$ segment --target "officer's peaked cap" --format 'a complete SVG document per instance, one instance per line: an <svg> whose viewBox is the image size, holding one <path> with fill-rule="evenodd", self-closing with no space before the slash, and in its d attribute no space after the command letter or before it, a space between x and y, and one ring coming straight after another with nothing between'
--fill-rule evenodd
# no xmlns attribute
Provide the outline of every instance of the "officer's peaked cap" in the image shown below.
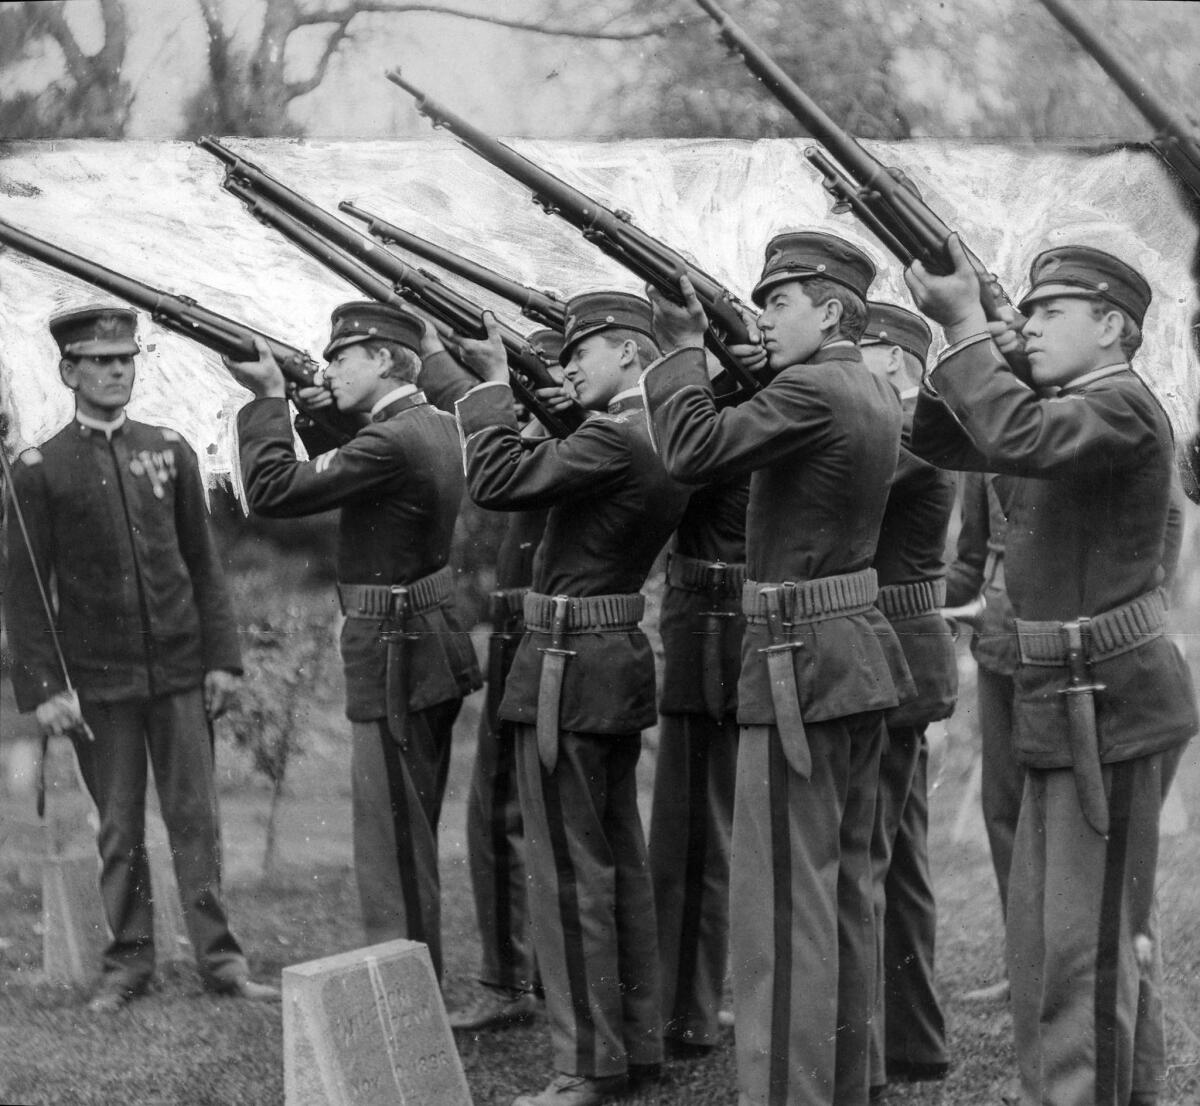
<svg viewBox="0 0 1200 1106"><path fill-rule="evenodd" d="M652 326L651 306L648 300L632 294L614 291L602 291L582 294L571 298L567 303L563 345L558 359L563 366L568 364L576 346L585 338L603 331L615 329L632 330L643 334L657 345Z"/></svg>
<svg viewBox="0 0 1200 1106"><path fill-rule="evenodd" d="M354 301L338 305L331 314L331 339L322 353L327 362L337 350L349 345L375 339L396 342L418 353L423 330L422 322L417 316L389 305L373 301Z"/></svg>
<svg viewBox="0 0 1200 1106"><path fill-rule="evenodd" d="M931 331L925 320L915 313L896 305L877 301L868 301L868 321L859 345L863 346L881 344L894 345L913 355L924 365L927 359L932 337Z"/></svg>
<svg viewBox="0 0 1200 1106"><path fill-rule="evenodd" d="M1142 275L1117 257L1095 248L1076 245L1067 245L1044 251L1033 260L1030 272L1030 289L1018 306L1025 313L1028 306L1042 300L1059 297L1078 297L1102 300L1126 312L1141 326L1152 295L1149 285Z"/></svg>
<svg viewBox="0 0 1200 1106"><path fill-rule="evenodd" d="M63 357L131 355L141 352L136 337L137 314L133 309L115 305L97 304L58 313L51 317L48 325Z"/></svg>

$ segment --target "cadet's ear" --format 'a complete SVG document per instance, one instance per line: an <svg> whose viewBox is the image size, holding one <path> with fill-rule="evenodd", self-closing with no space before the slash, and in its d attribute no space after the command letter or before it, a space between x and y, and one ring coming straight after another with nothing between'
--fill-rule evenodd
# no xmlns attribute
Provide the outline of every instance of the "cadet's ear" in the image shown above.
<svg viewBox="0 0 1200 1106"><path fill-rule="evenodd" d="M1114 309L1104 313L1100 320L1101 328L1098 343L1101 347L1106 349L1115 344L1119 343L1124 330L1125 322L1124 317L1120 311Z"/></svg>
<svg viewBox="0 0 1200 1106"><path fill-rule="evenodd" d="M821 329L826 331L835 332L839 330L843 311L843 304L834 296L822 303L822 312L820 322Z"/></svg>
<svg viewBox="0 0 1200 1106"><path fill-rule="evenodd" d="M379 367L378 375L382 378L390 376L393 368L393 355L391 349L384 345L376 346L373 352L376 354Z"/></svg>
<svg viewBox="0 0 1200 1106"><path fill-rule="evenodd" d="M77 391L79 378L77 361L71 358L64 358L60 360L59 367L60 377L66 387L73 391Z"/></svg>
<svg viewBox="0 0 1200 1106"><path fill-rule="evenodd" d="M905 352L898 346L894 345L889 348L886 370L889 376L893 375L902 371L905 367Z"/></svg>

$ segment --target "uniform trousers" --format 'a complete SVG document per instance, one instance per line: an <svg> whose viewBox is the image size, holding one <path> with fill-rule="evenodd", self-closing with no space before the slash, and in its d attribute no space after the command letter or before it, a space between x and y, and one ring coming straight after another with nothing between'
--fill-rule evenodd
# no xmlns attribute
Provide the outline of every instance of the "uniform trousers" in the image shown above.
<svg viewBox="0 0 1200 1106"><path fill-rule="evenodd" d="M106 982L135 992L143 989L154 971L153 901L144 830L148 751L169 839L185 922L204 985L217 990L247 976L246 959L229 926L220 895L221 861L217 799L213 777L213 745L200 689L146 699L100 702L81 699L82 713L95 738L73 740L82 776L99 812L100 891L112 938L102 957Z"/></svg>
<svg viewBox="0 0 1200 1106"><path fill-rule="evenodd" d="M477 748L467 808L467 835L469 866L481 945L481 982L488 986L515 991L533 991L537 980L528 928L525 845L516 774L516 741L512 722L491 724L486 710L480 717Z"/></svg>
<svg viewBox="0 0 1200 1106"><path fill-rule="evenodd" d="M560 731L555 770L546 772L539 757L535 726L520 724L516 728L519 792L526 839L531 927L536 958L545 989L554 1063L557 1071L592 1078L625 1073L629 1066L661 1062L660 1002L653 894L637 800L636 767L640 752L640 734L600 735Z"/></svg>
<svg viewBox="0 0 1200 1106"><path fill-rule="evenodd" d="M426 943L439 980L442 973L437 828L449 770L452 726L462 703L459 698L407 715L404 747L394 739L385 719L352 723L352 802L354 859L366 944L403 938Z"/></svg>
<svg viewBox="0 0 1200 1106"><path fill-rule="evenodd" d="M977 698L981 736L982 764L981 795L982 812L1003 913L1007 911L1009 874L1024 782L1024 768L1017 760L1013 737L1014 677L979 666L977 672Z"/></svg>
<svg viewBox="0 0 1200 1106"><path fill-rule="evenodd" d="M935 1065L947 1063L944 1018L933 981L937 911L928 859L928 749L924 726L889 728L880 764L879 787L872 847L878 963L875 1015L872 1027L872 1085L886 1084L886 1067L896 1064Z"/></svg>
<svg viewBox="0 0 1200 1106"><path fill-rule="evenodd" d="M1162 1011L1153 900L1161 808L1182 752L1178 748L1103 767L1103 775L1109 803L1110 833L1106 840L1095 833L1082 815L1072 769L1027 770L1009 885L1007 941L1015 1045L1024 1106L1127 1106L1134 1091L1145 1101L1154 1101L1164 1074ZM1142 935L1152 941L1150 963L1139 968L1134 941Z"/></svg>
<svg viewBox="0 0 1200 1106"><path fill-rule="evenodd" d="M714 1045L719 1039L718 1017L728 961L729 931L729 866L739 730L732 714L719 722L704 714L662 714L649 836L649 854L658 930L664 1036L695 1044Z"/></svg>
<svg viewBox="0 0 1200 1106"><path fill-rule="evenodd" d="M813 767L807 780L790 769L775 726L743 726L739 746L731 862L731 946L739 1106L865 1106L869 1090L869 1027L874 989L876 952L870 848L884 731L883 712L872 711L806 726Z"/></svg>

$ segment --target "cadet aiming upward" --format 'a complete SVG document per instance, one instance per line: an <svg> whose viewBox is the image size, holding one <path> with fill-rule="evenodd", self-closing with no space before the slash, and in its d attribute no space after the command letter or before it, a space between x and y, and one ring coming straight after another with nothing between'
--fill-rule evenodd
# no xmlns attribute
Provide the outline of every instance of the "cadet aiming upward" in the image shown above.
<svg viewBox="0 0 1200 1106"><path fill-rule="evenodd" d="M952 239L953 272L936 277L916 262L905 277L921 310L944 327L949 346L918 399L912 449L944 467L1004 473L1007 489L1006 581L1016 618L1019 659L1014 678L1014 739L1026 776L1009 884L1007 939L1015 1043L1024 1101L1070 1106L1140 1106L1157 1101L1166 1058L1142 1049L1151 1016L1161 1025L1153 901L1160 810L1184 745L1198 727L1194 692L1183 658L1165 635L1165 577L1174 449L1169 421L1150 389L1130 367L1152 293L1142 275L1115 256L1086 246L1062 246L1035 257L1022 309L1029 316L1020 333L986 324L974 275L956 239ZM999 345L1022 345L1034 376L1029 387L1007 370Z"/></svg>
<svg viewBox="0 0 1200 1106"><path fill-rule="evenodd" d="M747 620L738 693L739 743L731 863L731 945L740 1103L750 1106L866 1102L869 1082L868 1044L876 964L870 848L880 755L885 737L883 713L915 690L895 634L875 604L879 591L872 562L899 449L902 414L895 392L865 369L857 344L867 320L865 298L875 270L869 258L847 241L824 232L780 234L767 245L765 268L753 294L767 359L776 374L766 387L736 408L717 411L704 362L704 309L683 280L685 310L655 294L656 330L670 354L644 375L642 385L658 451L672 475L699 484L750 474L743 609ZM749 368L764 351L742 347Z"/></svg>
<svg viewBox="0 0 1200 1106"><path fill-rule="evenodd" d="M281 374L265 345L259 344L259 361L227 366L257 397L239 412L240 459L250 509L269 517L301 517L340 507L336 565L339 599L344 615L341 643L352 737L352 796L354 859L367 945L402 937L427 943L439 979L442 965L436 833L449 765L452 727L464 695L481 685L474 649L450 612L453 574L447 559L464 486L453 419L430 406L415 384L423 323L414 315L376 302L350 302L333 311L324 379L340 411L360 414L367 422L350 443L307 462L296 460Z"/></svg>

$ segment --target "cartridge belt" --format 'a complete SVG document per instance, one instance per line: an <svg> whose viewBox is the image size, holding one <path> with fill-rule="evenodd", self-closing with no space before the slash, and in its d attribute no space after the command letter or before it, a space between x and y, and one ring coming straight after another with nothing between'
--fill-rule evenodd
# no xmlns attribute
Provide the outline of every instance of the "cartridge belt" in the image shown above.
<svg viewBox="0 0 1200 1106"><path fill-rule="evenodd" d="M1166 621L1166 601L1163 589L1157 588L1120 606L1090 618L1086 660L1092 661L1104 660L1127 652L1163 635ZM1059 667L1067 663L1062 631L1064 623L1059 621L1035 621L1016 619L1016 628L1021 662L1028 665Z"/></svg>
<svg viewBox="0 0 1200 1106"><path fill-rule="evenodd" d="M524 600L529 591L528 587L493 590L488 595L488 621L494 626L499 626L524 617Z"/></svg>
<svg viewBox="0 0 1200 1106"><path fill-rule="evenodd" d="M346 617L376 620L402 615L421 613L441 605L451 597L453 585L453 569L448 565L431 574L401 585L407 591L407 604L403 611L395 610L395 593L390 585L351 584L338 583L337 589L342 611Z"/></svg>
<svg viewBox="0 0 1200 1106"><path fill-rule="evenodd" d="M824 577L808 581L773 584L749 580L745 582L742 594L742 609L750 624L764 624L768 620L759 597L762 589L777 587L781 589L782 616L789 623L813 622L867 611L873 607L879 594L876 570L869 568L858 572Z"/></svg>
<svg viewBox="0 0 1200 1106"><path fill-rule="evenodd" d="M730 597L740 596L744 587L746 576L745 564L705 560L672 553L668 557L666 580L668 585L681 590L710 595L719 587L721 593Z"/></svg>
<svg viewBox="0 0 1200 1106"><path fill-rule="evenodd" d="M640 593L603 595L568 599L566 621L563 629L568 633L629 631L637 628L645 610L645 597ZM524 598L525 625L528 631L551 632L553 624L555 597L529 591Z"/></svg>
<svg viewBox="0 0 1200 1106"><path fill-rule="evenodd" d="M892 584L880 586L876 605L889 621L897 621L935 612L946 605L946 583L944 577L903 584Z"/></svg>

